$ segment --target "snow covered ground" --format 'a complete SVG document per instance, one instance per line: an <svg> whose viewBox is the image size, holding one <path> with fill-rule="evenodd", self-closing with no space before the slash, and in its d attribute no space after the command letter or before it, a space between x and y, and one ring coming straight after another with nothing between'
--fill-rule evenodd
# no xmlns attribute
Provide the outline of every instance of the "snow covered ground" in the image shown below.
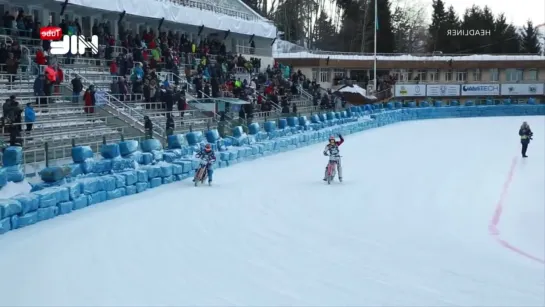
<svg viewBox="0 0 545 307"><path fill-rule="evenodd" d="M517 117L419 121L398 124L349 136L342 148L345 182L327 185L321 180L327 159L321 153L324 143L216 171L215 186L193 187L189 181L177 182L147 192L115 200L0 236L0 306L376 306L543 306L545 302L544 233L543 215L545 176L545 121L543 117ZM528 120L536 135L524 162L519 157L518 128L523 120Z"/></svg>

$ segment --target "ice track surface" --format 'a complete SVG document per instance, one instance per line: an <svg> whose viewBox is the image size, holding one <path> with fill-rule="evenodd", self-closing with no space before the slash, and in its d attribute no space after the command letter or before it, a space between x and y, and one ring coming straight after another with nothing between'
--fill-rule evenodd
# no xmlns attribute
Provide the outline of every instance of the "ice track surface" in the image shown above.
<svg viewBox="0 0 545 307"><path fill-rule="evenodd" d="M545 117L513 117L422 121L402 123L348 136L342 150L345 182L328 185L321 180L327 160L322 154L325 143L216 171L216 185L195 188L189 180L160 187L144 193L107 202L49 221L0 236L0 306L15 306L337 306L545 306L544 232ZM529 122L535 135L526 160L520 160L518 130L523 119ZM492 224L498 229L498 236L490 235Z"/></svg>

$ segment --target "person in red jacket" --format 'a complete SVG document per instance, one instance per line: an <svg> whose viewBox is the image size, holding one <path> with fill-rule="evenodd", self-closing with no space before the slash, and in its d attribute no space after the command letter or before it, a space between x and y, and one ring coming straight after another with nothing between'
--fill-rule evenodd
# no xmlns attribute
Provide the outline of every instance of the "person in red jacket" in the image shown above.
<svg viewBox="0 0 545 307"><path fill-rule="evenodd" d="M46 65L46 63L47 61L43 51L40 49L38 49L36 53L36 63L39 65Z"/></svg>
<svg viewBox="0 0 545 307"><path fill-rule="evenodd" d="M340 152L339 148L344 142L343 136L339 134L340 141L336 140L335 136L330 136L329 141L325 148L323 153L325 156L329 156L329 161L335 161L336 161L338 175L340 183L342 180L342 170ZM324 177L323 181L327 181L328 170L328 166L326 165Z"/></svg>

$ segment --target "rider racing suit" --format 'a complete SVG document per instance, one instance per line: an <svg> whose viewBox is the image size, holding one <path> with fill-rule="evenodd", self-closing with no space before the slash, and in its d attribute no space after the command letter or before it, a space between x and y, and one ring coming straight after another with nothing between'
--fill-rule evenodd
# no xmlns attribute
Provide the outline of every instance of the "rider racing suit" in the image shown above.
<svg viewBox="0 0 545 307"><path fill-rule="evenodd" d="M342 170L340 154L339 147L344 141L343 137L339 134L340 141L336 141L334 142L336 143L332 144L331 143L327 144L324 150L324 155L328 155L330 161L337 161L337 166L338 176L341 181L342 179ZM326 165L324 177L325 181L327 177L327 172L328 166Z"/></svg>
<svg viewBox="0 0 545 307"><path fill-rule="evenodd" d="M213 150L211 150L207 152L203 150L198 153L197 153L196 157L201 159L207 162L207 170L208 182L212 182L214 170L213 171L212 165L216 160L215 154Z"/></svg>

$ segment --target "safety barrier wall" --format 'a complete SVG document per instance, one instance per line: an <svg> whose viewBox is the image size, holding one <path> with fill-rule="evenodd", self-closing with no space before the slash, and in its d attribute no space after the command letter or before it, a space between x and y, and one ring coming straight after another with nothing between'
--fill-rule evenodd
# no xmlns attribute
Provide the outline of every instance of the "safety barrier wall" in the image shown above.
<svg viewBox="0 0 545 307"><path fill-rule="evenodd" d="M94 160L86 147L75 147L73 151L74 163L63 167L46 168L41 173L42 179L49 181L34 186L31 193L0 200L0 234L20 228L105 201L142 192L169 183L193 177L199 161L192 157L193 153L209 141L217 151L218 161L215 168L222 168L268 155L291 150L325 141L332 134L341 134L346 135L403 121L430 119L496 116L516 116L545 115L545 105L500 105L496 106L471 106L408 108L389 110L373 107L353 107L347 111L313 115L308 121L306 117L281 119L277 122L267 122L261 127L257 124L251 124L248 128L250 135L243 134L241 126L234 129L232 138L220 140L216 130L210 131L205 135L197 133L171 136L168 141L170 149L162 150L160 143L155 140L147 140L139 144L135 141L104 145L101 152L104 159Z"/></svg>

